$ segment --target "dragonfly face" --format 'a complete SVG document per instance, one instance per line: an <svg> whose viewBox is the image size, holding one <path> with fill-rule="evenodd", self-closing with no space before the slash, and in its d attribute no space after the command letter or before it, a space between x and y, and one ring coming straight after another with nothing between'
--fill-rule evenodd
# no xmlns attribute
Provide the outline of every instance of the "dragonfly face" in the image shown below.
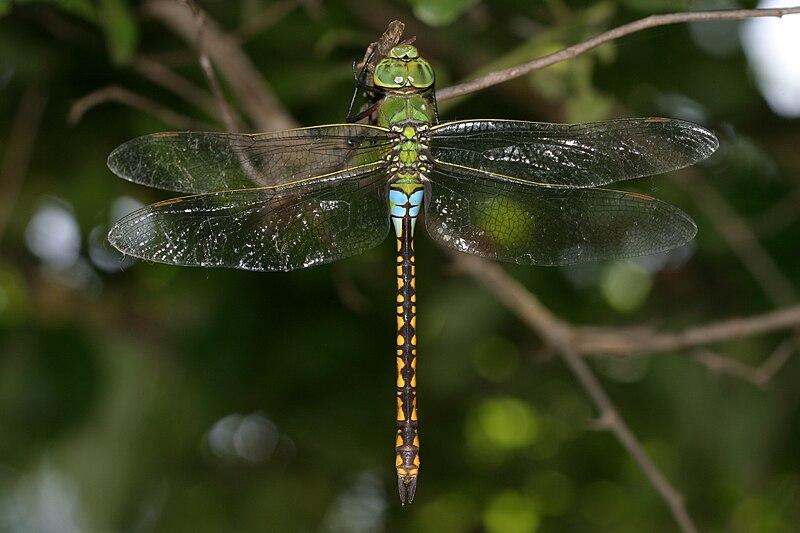
<svg viewBox="0 0 800 533"><path fill-rule="evenodd" d="M109 234L109 241L123 253L148 260L179 265L236 268L261 271L286 271L336 261L379 245L393 227L396 239L397 399L396 465L401 501L413 500L420 461L416 401L416 291L413 236L417 221L423 214L428 235L444 247L487 258L529 265L559 265L653 254L679 246L694 238L696 226L681 210L648 196L601 188L610 183L679 169L708 157L719 145L712 131L685 121L658 118L625 119L573 125L520 121L476 119L435 124L434 71L412 45L397 46L376 67L373 80L376 91L382 91L376 124L338 124L251 135L245 134L180 132L148 135L129 141L114 150L107 161L111 170L122 178L148 186L189 194L140 209L118 221Z"/></svg>
<svg viewBox="0 0 800 533"><path fill-rule="evenodd" d="M434 85L434 71L426 59L420 57L416 48L410 45L401 45L393 48L386 57L376 65L373 77L374 86L388 90L396 90L405 88L416 89L428 89Z"/></svg>

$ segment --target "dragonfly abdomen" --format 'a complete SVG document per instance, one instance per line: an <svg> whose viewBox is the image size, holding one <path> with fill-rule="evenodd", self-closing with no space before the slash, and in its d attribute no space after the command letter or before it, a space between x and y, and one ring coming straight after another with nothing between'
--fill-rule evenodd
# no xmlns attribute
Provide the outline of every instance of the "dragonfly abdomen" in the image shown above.
<svg viewBox="0 0 800 533"><path fill-rule="evenodd" d="M397 317L396 363L397 367L396 462L400 498L403 503L413 501L419 467L419 444L416 402L416 365L417 347L416 324L416 277L413 237L416 220L423 202L424 187L421 181L412 179L414 175L398 174L396 182L390 184L389 195L390 215L396 235L397 245L396 273L397 279L396 311Z"/></svg>
<svg viewBox="0 0 800 533"><path fill-rule="evenodd" d="M397 368L396 465L400 498L403 503L413 501L419 467L419 443L416 401L416 358L417 354L415 265L413 235L417 219L424 201L424 185L425 173L431 169L422 132L427 131L427 124L409 121L392 127L393 147L387 158L392 175L388 195L390 216L397 240L397 261L396 265L397 285L397 335L396 354Z"/></svg>
<svg viewBox="0 0 800 533"><path fill-rule="evenodd" d="M396 352L397 376L396 453L396 466L400 496L402 503L413 501L420 462L417 409L416 400L416 365L417 347L416 324L416 294L412 220L410 216L405 216L399 220L402 235L397 239L397 335ZM421 189L417 194L422 195Z"/></svg>

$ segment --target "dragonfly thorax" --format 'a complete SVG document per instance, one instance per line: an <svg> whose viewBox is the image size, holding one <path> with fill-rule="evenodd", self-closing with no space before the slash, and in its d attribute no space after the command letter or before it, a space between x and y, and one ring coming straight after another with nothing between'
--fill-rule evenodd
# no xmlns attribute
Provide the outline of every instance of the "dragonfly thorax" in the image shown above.
<svg viewBox="0 0 800 533"><path fill-rule="evenodd" d="M430 128L428 124L411 120L395 123L390 129L389 136L392 145L386 157L391 175L390 183L422 183L432 166L432 161L428 144Z"/></svg>
<svg viewBox="0 0 800 533"><path fill-rule="evenodd" d="M432 169L432 161L428 145L430 129L428 124L412 120L407 120L392 125L389 131L389 136L392 146L386 157L390 177L389 182L389 197L390 213L398 239L404 232L403 219L407 219L409 224L406 229L412 233L423 202L424 194L424 182Z"/></svg>

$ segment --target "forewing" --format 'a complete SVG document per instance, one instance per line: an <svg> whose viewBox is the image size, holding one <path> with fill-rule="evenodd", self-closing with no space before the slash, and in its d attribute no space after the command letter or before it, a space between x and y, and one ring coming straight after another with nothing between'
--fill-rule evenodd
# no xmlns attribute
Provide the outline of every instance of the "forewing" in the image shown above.
<svg viewBox="0 0 800 533"><path fill-rule="evenodd" d="M162 133L143 136L129 141L116 148L108 157L108 166L117 175L127 180L152 187L186 193L202 193L258 187L273 187L311 179L328 181L352 178L371 172L380 166L389 148L385 129L366 125L354 124L340 124L306 128L259 134L239 134L188 132Z"/></svg>
<svg viewBox="0 0 800 533"><path fill-rule="evenodd" d="M389 223L385 195L385 178L381 171L358 179L294 188L236 190L189 196L160 202L136 211L121 219L109 232L109 242L123 253L148 260L170 264L211 267L226 267L263 271L286 271L329 262L360 253L379 244L387 236Z"/></svg>
<svg viewBox="0 0 800 533"><path fill-rule="evenodd" d="M691 240L696 232L696 226L687 215L675 207L648 196L605 189L571 189L542 187L508 182L497 182L473 177L434 173L431 177L430 199L425 212L425 224L431 237L442 245L478 256L521 264L542 265L563 265L589 261L624 258L652 254L672 249Z"/></svg>
<svg viewBox="0 0 800 533"><path fill-rule="evenodd" d="M495 120L471 120L446 123L433 127L431 135L430 148L436 167L446 172L466 168L496 179L564 187L582 188L600 186L623 180L657 174L685 167L704 159L716 150L719 142L711 131L690 122L660 118L637 118L568 125L549 123Z"/></svg>

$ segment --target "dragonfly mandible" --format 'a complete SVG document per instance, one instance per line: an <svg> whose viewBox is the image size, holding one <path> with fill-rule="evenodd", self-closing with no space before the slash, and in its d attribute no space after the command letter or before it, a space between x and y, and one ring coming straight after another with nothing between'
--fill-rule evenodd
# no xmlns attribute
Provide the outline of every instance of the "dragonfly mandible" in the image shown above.
<svg viewBox="0 0 800 533"><path fill-rule="evenodd" d="M412 45L397 45L376 66L372 77L376 116L373 124L344 123L257 134L179 132L150 134L124 143L110 154L107 165L120 177L139 184L189 194L140 209L122 218L109 232L109 241L124 254L152 261L180 265L235 268L257 271L288 271L336 261L378 246L392 230L396 239L397 397L396 466L401 503L413 501L420 463L416 394L416 292L413 236L417 220L423 218L429 236L444 247L491 259L530 265L559 265L645 255L665 251L689 242L697 232L694 222L676 207L645 195L600 188L614 182L677 170L709 157L719 145L713 132L690 122L663 118L635 118L569 125L526 121L473 119L439 123L435 110L434 70Z"/></svg>

